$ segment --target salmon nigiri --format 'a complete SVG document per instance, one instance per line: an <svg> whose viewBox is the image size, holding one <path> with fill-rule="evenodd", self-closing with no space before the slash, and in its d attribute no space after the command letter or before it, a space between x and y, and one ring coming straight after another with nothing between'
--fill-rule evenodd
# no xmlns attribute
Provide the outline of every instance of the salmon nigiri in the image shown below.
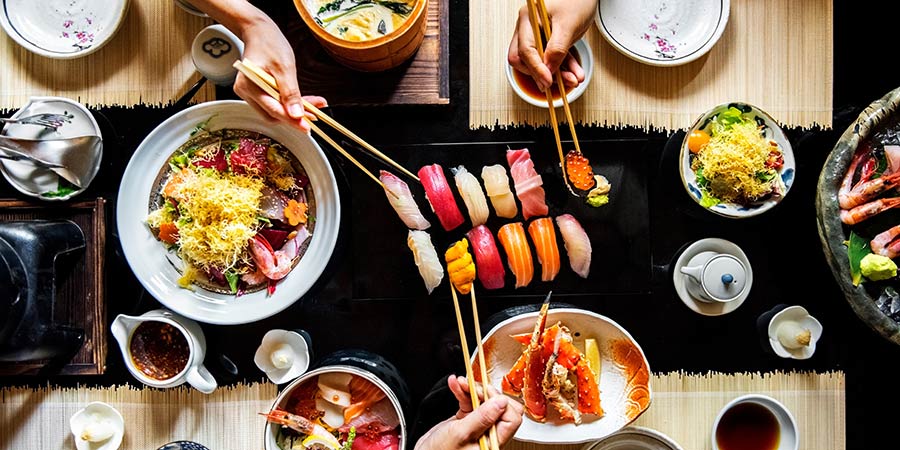
<svg viewBox="0 0 900 450"><path fill-rule="evenodd" d="M553 220L548 217L544 217L535 220L529 224L528 231L534 243L539 262L542 267L542 281L552 281L558 273L560 268L560 256L558 248Z"/></svg>
<svg viewBox="0 0 900 450"><path fill-rule="evenodd" d="M529 244L525 233L523 224L519 222L505 224L498 230L498 237L507 256L508 262L510 269L516 277L516 288L527 286L531 281L534 273L533 260Z"/></svg>
<svg viewBox="0 0 900 450"><path fill-rule="evenodd" d="M527 220L532 217L548 215L548 207L545 200L545 193L542 186L543 182L541 177L534 168L534 164L527 149L507 150L507 159L514 182L516 195L522 204L522 210L523 218Z"/></svg>
<svg viewBox="0 0 900 450"><path fill-rule="evenodd" d="M556 222L559 227L572 270L583 278L587 278L590 270L592 247L587 234L579 222L570 214L564 214L556 217Z"/></svg>

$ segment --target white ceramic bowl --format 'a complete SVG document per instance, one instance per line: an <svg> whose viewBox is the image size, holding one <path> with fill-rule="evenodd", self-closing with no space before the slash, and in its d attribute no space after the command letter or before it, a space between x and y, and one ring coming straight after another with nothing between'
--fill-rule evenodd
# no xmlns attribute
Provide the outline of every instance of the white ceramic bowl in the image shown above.
<svg viewBox="0 0 900 450"><path fill-rule="evenodd" d="M534 421L526 414L514 438L521 441L550 444L572 444L590 442L611 435L632 422L650 406L651 398L649 364L641 348L628 332L611 319L587 310L572 308L549 309L546 324L547 329L558 322L566 326L575 337L577 347L581 339L594 338L598 342L601 360L600 391L601 406L604 412L602 417L585 415L580 425L559 419L552 406L548 406L547 420L543 423ZM502 379L523 353L524 347L510 336L532 332L539 312L533 312L515 316L500 322L484 336L483 345L491 383L498 391L502 391ZM625 354L638 356L627 361L619 359ZM477 360L477 352L472 357L473 362Z"/></svg>
<svg viewBox="0 0 900 450"><path fill-rule="evenodd" d="M580 61L585 72L585 80L567 93L566 98L570 104L579 98L586 91L592 77L594 66L594 57L593 52L586 38L582 38L573 45L573 49L578 55ZM543 108L549 108L545 97L537 98L524 91L515 78L514 72L517 70L507 63L506 68L507 79L513 91L524 101L532 105ZM560 98L554 100L554 107L559 108L563 106L563 100Z"/></svg>
<svg viewBox="0 0 900 450"><path fill-rule="evenodd" d="M68 59L80 57L97 51L111 39L123 22L130 3L126 0L5 0L0 11L0 25L13 40L30 51L45 57L59 59Z"/></svg>
<svg viewBox="0 0 900 450"><path fill-rule="evenodd" d="M116 219L120 240L127 262L145 289L165 306L182 315L201 322L219 324L235 324L248 323L269 317L287 308L305 294L322 274L336 244L340 222L340 202L337 184L330 165L321 149L311 137L285 124L276 123L262 117L243 101L224 100L199 104L179 112L158 126L140 144L126 167L118 193ZM166 249L153 235L145 222L152 188L159 170L166 165L173 152L187 140L196 126L208 120L210 129L233 128L260 132L281 143L295 155L307 172L316 200L316 223L308 249L292 271L278 283L275 293L269 297L265 289L238 297L207 291L197 287L191 290L178 287L179 273L168 260Z"/></svg>
<svg viewBox="0 0 900 450"><path fill-rule="evenodd" d="M759 394L747 394L736 398L731 401L722 408L716 418L712 430L711 437L713 450L720 450L717 440L717 431L724 415L731 409L738 405L746 403L754 403L762 406L772 413L777 421L778 432L779 434L778 445L774 450L797 450L799 445L799 433L796 421L791 413L782 403L771 397Z"/></svg>
<svg viewBox="0 0 900 450"><path fill-rule="evenodd" d="M796 168L796 164L791 144L777 121L760 108L746 103L738 102L731 102L718 105L701 115L686 132L680 151L680 173L683 184L688 194L701 207L702 191L698 185L696 173L691 169L691 153L688 147L688 138L691 132L697 130L708 130L713 117L732 106L745 111L744 116L765 124L764 137L776 142L781 149L784 161L782 168L778 172L784 185L784 193L780 196L770 196L766 199L746 205L723 202L712 206L705 209L718 215L731 218L746 218L762 214L777 205L788 193L794 181Z"/></svg>
<svg viewBox="0 0 900 450"><path fill-rule="evenodd" d="M599 441L586 444L581 450L684 450L681 446L668 436L656 430L649 428L637 426L629 426Z"/></svg>
<svg viewBox="0 0 900 450"><path fill-rule="evenodd" d="M723 33L729 17L730 0L601 0L595 22L601 33L612 46L628 57L646 64L658 66L672 66L684 64L695 60L707 53L716 43Z"/></svg>
<svg viewBox="0 0 900 450"><path fill-rule="evenodd" d="M96 401L90 403L75 413L70 419L70 429L73 435L75 442L76 450L115 450L119 448L123 440L125 423L122 414L112 406L103 402ZM109 438L95 442L90 442L80 438L85 428L92 420L98 420L106 423L102 428L110 427L113 434Z"/></svg>

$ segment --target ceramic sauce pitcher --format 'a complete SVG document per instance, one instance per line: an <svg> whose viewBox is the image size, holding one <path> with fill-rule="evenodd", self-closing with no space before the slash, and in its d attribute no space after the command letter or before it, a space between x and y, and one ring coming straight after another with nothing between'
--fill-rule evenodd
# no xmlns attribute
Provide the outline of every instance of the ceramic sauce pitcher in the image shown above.
<svg viewBox="0 0 900 450"><path fill-rule="evenodd" d="M217 381L203 365L206 348L205 338L201 328L196 322L164 309L157 309L138 316L118 315L112 324L111 331L118 343L127 367L133 376L148 386L160 388L175 387L186 382L203 393L212 393L217 387Z"/></svg>
<svg viewBox="0 0 900 450"><path fill-rule="evenodd" d="M742 261L732 255L710 251L697 253L685 266L679 270L687 276L686 286L693 297L699 300L712 303L726 303L735 300L748 288L747 283L746 268Z"/></svg>

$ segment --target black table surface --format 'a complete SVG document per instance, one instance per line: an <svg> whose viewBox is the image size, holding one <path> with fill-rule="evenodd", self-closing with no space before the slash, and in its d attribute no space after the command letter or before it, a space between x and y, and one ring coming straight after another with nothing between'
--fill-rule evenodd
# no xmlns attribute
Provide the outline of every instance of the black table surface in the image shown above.
<svg viewBox="0 0 900 450"><path fill-rule="evenodd" d="M583 222L594 240L594 267L588 282L580 283L564 261L560 276L552 283L534 282L518 292L511 288L512 275L508 273L506 289L478 292L483 327L489 327L492 315L512 306L535 304L552 288L555 301L595 311L614 319L637 339L656 373L692 372L844 371L846 378L847 448L856 449L890 445L894 440L892 407L900 402L900 393L892 381L900 350L856 317L828 269L816 229L814 200L817 178L826 157L845 128L865 106L900 84L889 62L894 53L892 32L900 5L890 1L862 9L857 2L834 2L834 129L787 129L797 161L797 179L788 196L775 209L755 218L737 221L721 218L699 208L687 196L677 175L677 154L683 132L647 132L632 128L578 127L585 152L600 172L610 174L621 197L605 209L594 210L572 203L559 186L552 133L548 127L468 130L468 47L468 6L465 0L451 0L451 104L444 106L343 107L329 110L334 117L411 169L433 162L476 170L484 164L502 163L505 148L529 147L544 177L553 214L570 211ZM202 325L209 344L206 364L219 375L220 384L260 380L264 375L252 364L253 353L267 329L304 329L310 333L316 358L340 349L355 348L379 353L397 366L412 392L408 415L414 437L449 410L422 404L423 398L450 373L463 373L454 313L446 281L428 297L405 243L406 229L385 203L384 194L343 158L326 149L337 174L343 211L339 241L325 274L310 292L283 313L255 323L232 326ZM106 137L103 166L89 189L75 199L108 198L109 232L106 289L109 322L119 313L136 314L162 306L142 289L125 262L115 231L115 199L126 163L144 137L177 107L93 107ZM735 312L719 317L702 316L689 310L675 294L670 266L687 244L705 237L721 237L742 246L753 266L754 281L748 300ZM781 359L760 343L757 318L779 304L802 304L825 325L815 356L805 361ZM80 383L89 385L138 384L128 373L111 337L106 374L89 377L9 377L0 379L0 386ZM258 2L283 26L295 18L292 5ZM431 230L439 247L462 236L463 229L445 233L436 226ZM0 187L0 198L24 198L4 182ZM224 371L223 357L237 365L237 376ZM378 161L364 156L363 162L373 168L384 167ZM219 89L219 98L236 98L228 89ZM494 233L502 222L492 218L488 225Z"/></svg>

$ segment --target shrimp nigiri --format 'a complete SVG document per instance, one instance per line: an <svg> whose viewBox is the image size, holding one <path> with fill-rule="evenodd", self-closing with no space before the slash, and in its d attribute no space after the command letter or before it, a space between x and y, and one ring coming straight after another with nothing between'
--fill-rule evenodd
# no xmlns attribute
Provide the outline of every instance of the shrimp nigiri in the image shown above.
<svg viewBox="0 0 900 450"><path fill-rule="evenodd" d="M445 260L447 264L447 270L450 281L454 288L463 295L470 294L476 275L476 267L471 254L468 250L468 242L466 238L464 238L454 243L445 253Z"/></svg>
<svg viewBox="0 0 900 450"><path fill-rule="evenodd" d="M486 199L480 184L475 176L466 170L464 166L459 166L452 169L454 176L456 185L466 207L473 226L483 225L488 220L489 212Z"/></svg>
<svg viewBox="0 0 900 450"><path fill-rule="evenodd" d="M533 162L527 149L507 150L507 159L514 182L516 194L522 204L522 212L524 219L528 219L532 217L548 215L548 207L545 201L545 194L542 184L543 184L541 176L535 171Z"/></svg>
<svg viewBox="0 0 900 450"><path fill-rule="evenodd" d="M509 180L505 168L500 164L483 167L481 175L487 195L488 195L498 217L511 218L516 216L518 210L514 195L510 189Z"/></svg>
<svg viewBox="0 0 900 450"><path fill-rule="evenodd" d="M553 221L548 217L544 217L535 220L529 224L528 230L536 249L538 260L542 267L542 281L552 281L558 273L560 268L560 258Z"/></svg>
<svg viewBox="0 0 900 450"><path fill-rule="evenodd" d="M440 284L443 277L443 266L432 243L430 235L426 231L413 230L409 230L407 242L408 246L413 253L414 259L420 274L424 281L429 294Z"/></svg>
<svg viewBox="0 0 900 450"><path fill-rule="evenodd" d="M425 190L426 196L433 210L446 231L451 231L463 223L464 219L457 205L451 189L443 172L443 168L437 164L424 166L418 171L418 175Z"/></svg>
<svg viewBox="0 0 900 450"><path fill-rule="evenodd" d="M523 224L519 222L505 224L498 230L498 237L505 251L510 269L516 277L516 288L527 286L531 281L534 273L533 260L529 244L526 237Z"/></svg>
<svg viewBox="0 0 900 450"><path fill-rule="evenodd" d="M385 192L389 202L407 227L416 230L424 230L429 228L431 224L421 213L407 184L396 176L389 172L382 170L379 177L385 187Z"/></svg>
<svg viewBox="0 0 900 450"><path fill-rule="evenodd" d="M505 270L494 239L492 233L483 225L479 225L468 232L467 236L471 243L473 252L475 257L478 278L486 289L498 289L504 287Z"/></svg>
<svg viewBox="0 0 900 450"><path fill-rule="evenodd" d="M564 245L567 252L571 268L577 274L583 278L587 278L590 270L591 256L592 250L590 241L585 231L578 221L571 214L564 214L556 217L556 222L559 228L564 241Z"/></svg>

